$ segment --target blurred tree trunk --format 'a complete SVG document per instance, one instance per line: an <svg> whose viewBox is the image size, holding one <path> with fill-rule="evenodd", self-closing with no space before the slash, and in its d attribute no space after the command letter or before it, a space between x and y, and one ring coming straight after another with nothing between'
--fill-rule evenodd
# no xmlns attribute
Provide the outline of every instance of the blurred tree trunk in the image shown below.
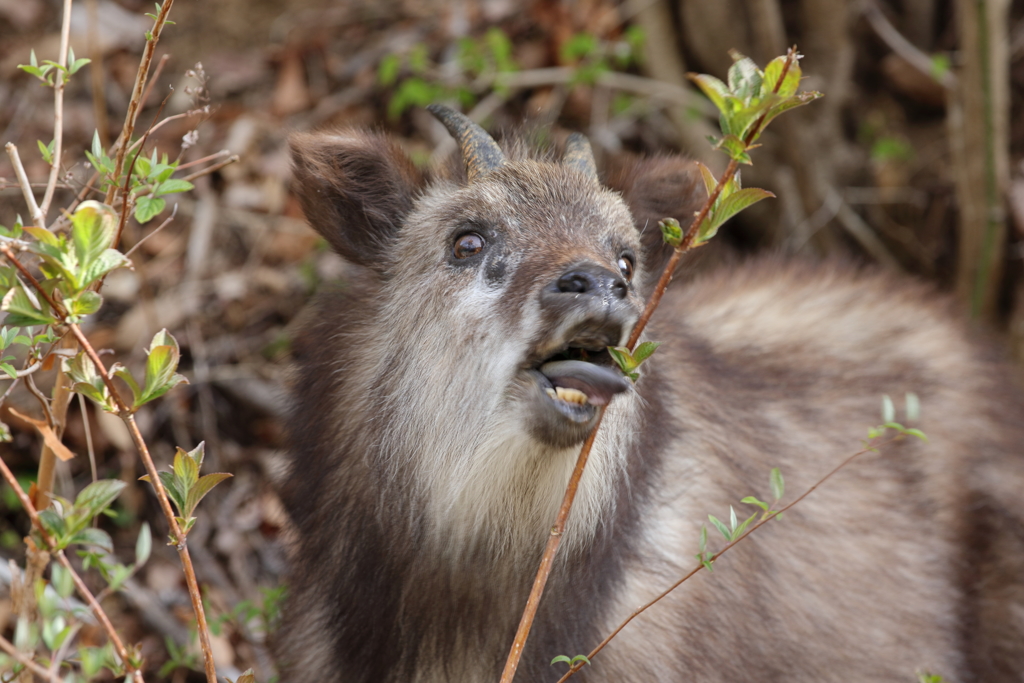
<svg viewBox="0 0 1024 683"><path fill-rule="evenodd" d="M959 76L959 87L951 99L949 122L957 196L960 211L956 292L973 317L994 318L1003 271L1006 231L1004 200L1007 190L1009 159L1009 71L1008 38L1009 0L957 0L956 7L963 63Z"/></svg>

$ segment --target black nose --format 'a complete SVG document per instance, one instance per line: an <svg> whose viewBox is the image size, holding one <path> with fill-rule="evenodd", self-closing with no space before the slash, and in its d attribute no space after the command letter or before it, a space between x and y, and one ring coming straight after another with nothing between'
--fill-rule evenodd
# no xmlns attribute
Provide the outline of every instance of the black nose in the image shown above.
<svg viewBox="0 0 1024 683"><path fill-rule="evenodd" d="M628 286L622 277L606 269L591 263L576 265L558 278L551 289L555 292L566 294L586 294L606 298L624 299L628 292Z"/></svg>

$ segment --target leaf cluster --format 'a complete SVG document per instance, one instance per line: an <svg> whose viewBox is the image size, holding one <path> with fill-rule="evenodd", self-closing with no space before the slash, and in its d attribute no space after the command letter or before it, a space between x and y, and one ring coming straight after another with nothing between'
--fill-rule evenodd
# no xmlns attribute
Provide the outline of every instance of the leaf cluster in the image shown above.
<svg viewBox="0 0 1024 683"><path fill-rule="evenodd" d="M770 197L775 198L774 194L766 190L758 188L741 188L741 175L737 172L723 184L718 196L702 221L693 240L693 246L700 246L714 237L720 227L728 220L743 210L762 200ZM718 182L711 170L701 162L697 162L709 199L713 194Z"/></svg>
<svg viewBox="0 0 1024 683"><path fill-rule="evenodd" d="M723 537L728 545L739 540L755 521L763 521L782 514L775 508L785 493L784 478L779 468L773 468L770 473L769 479L770 489L774 501L770 504L753 496L745 496L740 503L754 505L761 509L761 513L754 513L741 522L734 508L731 504L728 524L711 514L707 515L712 525ZM709 571L713 571L713 564L716 554L707 550L708 539L707 526L702 526L699 541L699 551L696 556L699 562Z"/></svg>
<svg viewBox="0 0 1024 683"><path fill-rule="evenodd" d="M710 140L716 149L721 149L737 162L750 164L749 151L769 122L786 111L806 104L822 96L817 91L797 92L802 74L799 64L800 55L794 52L789 55L773 59L762 72L751 59L735 51L731 54L735 62L728 71L727 83L707 74L689 74L690 78L712 102L720 112L720 126L724 137Z"/></svg>
<svg viewBox="0 0 1024 683"><path fill-rule="evenodd" d="M631 352L628 347L608 347L609 353L625 375L628 376L634 383L638 380L640 375L639 370L640 365L650 357L656 350L660 346L659 342L646 341L640 344Z"/></svg>
<svg viewBox="0 0 1024 683"><path fill-rule="evenodd" d="M200 501L219 483L232 476L228 473L213 473L200 477L199 473L204 457L206 443L202 442L193 451L186 451L179 447L175 454L171 471L158 472L160 480L178 511L179 515L175 518L183 534L187 534L197 519L192 515ZM145 474L140 480L152 483L150 476ZM176 544L178 540L171 538L172 544Z"/></svg>
<svg viewBox="0 0 1024 683"><path fill-rule="evenodd" d="M30 53L30 63L26 65L18 65L19 69L36 77L45 85L49 87L67 82L67 80L84 66L92 62L87 58L76 59L73 48L68 47L68 66L63 66L53 60L44 60L38 63L34 48ZM61 74L61 80L57 83L56 78L57 74ZM46 163L52 163L52 158Z"/></svg>
<svg viewBox="0 0 1024 683"><path fill-rule="evenodd" d="M55 505L38 513L43 527L52 540L55 550L62 550L73 544L77 544L95 547L113 553L112 542L109 535L103 530L90 526L94 518L108 508L126 486L124 482L117 480L99 480L88 485L80 492L73 503L63 498L54 496Z"/></svg>

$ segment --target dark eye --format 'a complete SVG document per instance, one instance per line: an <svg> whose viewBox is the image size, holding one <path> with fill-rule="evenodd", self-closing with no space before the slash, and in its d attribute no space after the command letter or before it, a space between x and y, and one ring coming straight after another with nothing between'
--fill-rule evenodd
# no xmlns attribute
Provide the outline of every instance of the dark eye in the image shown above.
<svg viewBox="0 0 1024 683"><path fill-rule="evenodd" d="M631 257L625 255L618 258L617 265L621 274L626 281L630 281L633 275L634 265Z"/></svg>
<svg viewBox="0 0 1024 683"><path fill-rule="evenodd" d="M486 244L484 240L478 233L467 233L458 237L455 242L453 248L453 256L458 259L463 259L471 257L481 252Z"/></svg>

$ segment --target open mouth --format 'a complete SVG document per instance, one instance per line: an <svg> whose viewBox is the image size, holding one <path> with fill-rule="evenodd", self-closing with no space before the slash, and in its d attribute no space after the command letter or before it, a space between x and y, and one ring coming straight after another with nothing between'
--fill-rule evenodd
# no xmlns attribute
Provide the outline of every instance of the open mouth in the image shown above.
<svg viewBox="0 0 1024 683"><path fill-rule="evenodd" d="M554 407L564 416L574 422L588 422L596 413L597 407L607 405L614 395L629 390L630 384L617 367L605 347L576 346L571 342L561 350L542 360L533 367L539 386Z"/></svg>

